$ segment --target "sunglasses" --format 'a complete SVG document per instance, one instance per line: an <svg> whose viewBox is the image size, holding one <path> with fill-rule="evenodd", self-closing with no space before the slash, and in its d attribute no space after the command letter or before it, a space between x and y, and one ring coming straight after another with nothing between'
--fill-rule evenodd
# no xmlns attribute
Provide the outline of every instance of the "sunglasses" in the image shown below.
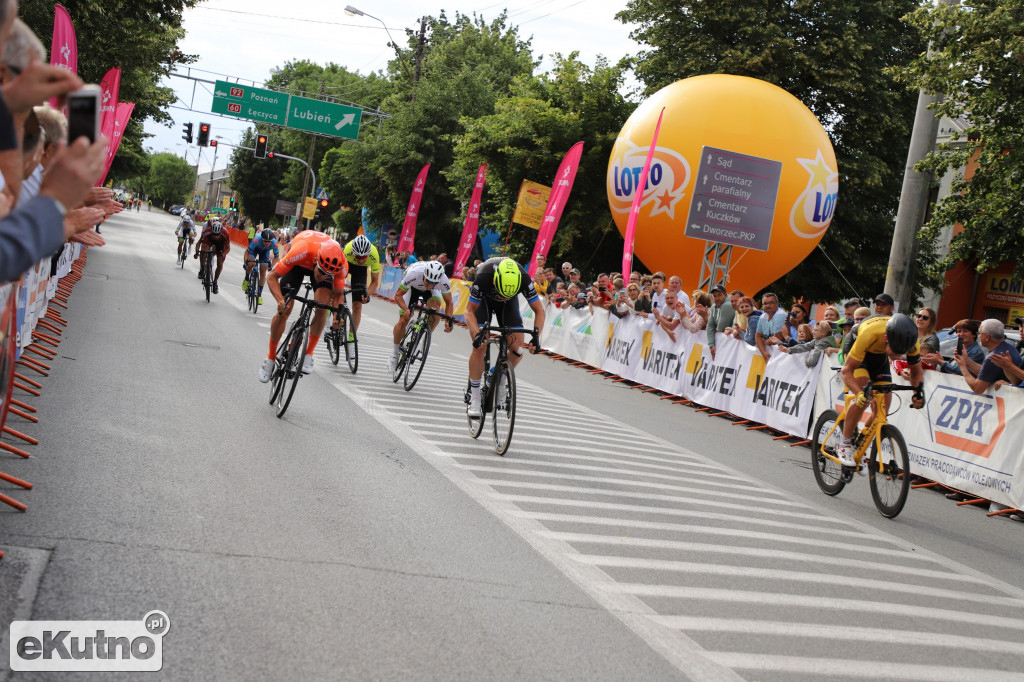
<svg viewBox="0 0 1024 682"><path fill-rule="evenodd" d="M926 315L918 314L917 317L919 319L926 320L926 321L930 319L930 316Z"/></svg>

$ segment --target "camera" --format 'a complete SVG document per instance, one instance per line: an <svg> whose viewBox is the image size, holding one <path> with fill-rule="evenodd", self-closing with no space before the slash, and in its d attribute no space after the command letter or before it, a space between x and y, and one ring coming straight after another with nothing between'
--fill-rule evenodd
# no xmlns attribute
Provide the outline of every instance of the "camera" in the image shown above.
<svg viewBox="0 0 1024 682"><path fill-rule="evenodd" d="M599 287L598 290L600 292L605 292L607 291L606 287Z"/></svg>
<svg viewBox="0 0 1024 682"><path fill-rule="evenodd" d="M1024 317L1015 317L1014 320L1015 324L1019 327L1024 327Z"/></svg>
<svg viewBox="0 0 1024 682"><path fill-rule="evenodd" d="M960 356L963 352L964 342L962 337L958 339L956 349L956 354Z"/></svg>

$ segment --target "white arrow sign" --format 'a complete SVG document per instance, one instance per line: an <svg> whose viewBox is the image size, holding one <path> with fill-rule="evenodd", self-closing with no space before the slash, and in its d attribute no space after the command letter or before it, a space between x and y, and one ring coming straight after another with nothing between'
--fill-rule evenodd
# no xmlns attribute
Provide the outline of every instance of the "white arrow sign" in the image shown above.
<svg viewBox="0 0 1024 682"><path fill-rule="evenodd" d="M354 114L349 113L344 115L340 121L334 126L336 130L340 130L344 127L353 123L355 118Z"/></svg>

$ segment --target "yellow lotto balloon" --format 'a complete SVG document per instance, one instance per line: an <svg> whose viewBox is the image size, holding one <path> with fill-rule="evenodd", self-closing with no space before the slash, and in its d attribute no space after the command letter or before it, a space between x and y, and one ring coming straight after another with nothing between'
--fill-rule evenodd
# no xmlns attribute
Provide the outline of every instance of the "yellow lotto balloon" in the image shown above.
<svg viewBox="0 0 1024 682"><path fill-rule="evenodd" d="M838 195L838 173L834 151L828 136L811 111L792 95L772 84L752 78L719 74L683 79L660 90L637 108L618 135L608 166L607 193L612 214L623 235L661 109L664 115L638 217L633 250L650 270L679 275L687 293L698 286L705 249L709 240L733 246L727 289L740 289L750 296L796 267L816 246L831 222Z"/></svg>

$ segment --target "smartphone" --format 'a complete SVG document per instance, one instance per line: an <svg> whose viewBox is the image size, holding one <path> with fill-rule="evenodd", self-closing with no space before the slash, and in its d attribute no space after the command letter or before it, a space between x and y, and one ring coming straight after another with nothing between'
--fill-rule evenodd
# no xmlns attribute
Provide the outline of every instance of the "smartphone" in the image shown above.
<svg viewBox="0 0 1024 682"><path fill-rule="evenodd" d="M958 340L956 350L956 354L961 355L962 355L963 351L964 341L963 343L963 338L958 338Z"/></svg>
<svg viewBox="0 0 1024 682"><path fill-rule="evenodd" d="M67 95L68 119L68 139L70 143L83 136L87 137L91 145L100 135L100 112L101 90L99 86L92 84L83 87Z"/></svg>

